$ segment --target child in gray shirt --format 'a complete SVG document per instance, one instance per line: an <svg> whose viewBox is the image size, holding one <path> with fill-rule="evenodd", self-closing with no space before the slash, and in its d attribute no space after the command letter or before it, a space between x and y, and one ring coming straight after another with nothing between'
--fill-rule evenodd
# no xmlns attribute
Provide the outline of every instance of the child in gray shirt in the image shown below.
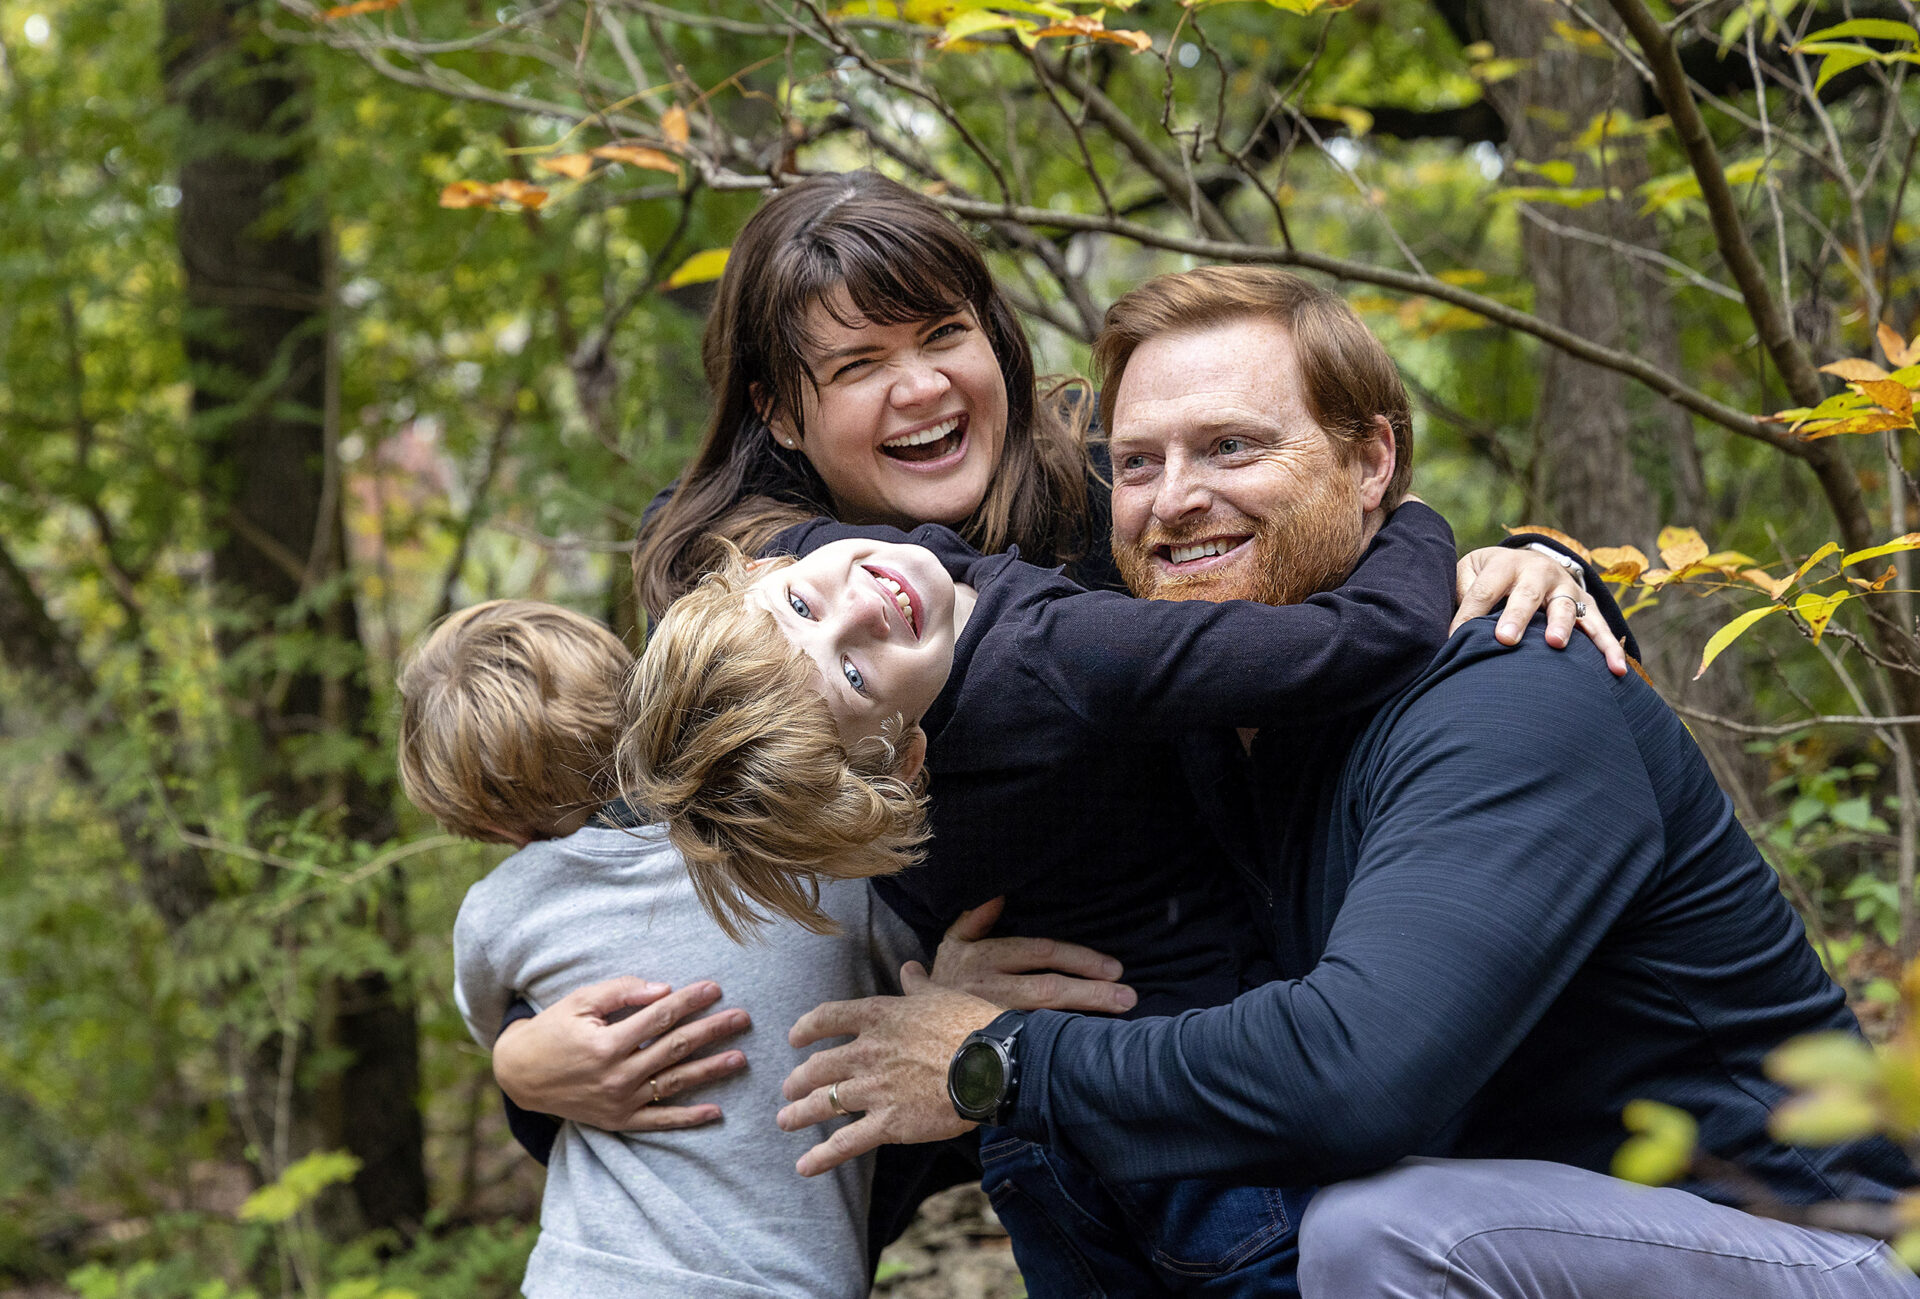
<svg viewBox="0 0 1920 1299"><path fill-rule="evenodd" d="M658 826L639 825L620 802L596 816L611 794L609 758L620 727L619 693L631 656L604 627L560 608L524 601L495 601L455 614L436 628L402 673L401 771L408 797L456 834L520 847L468 893L455 926L456 1002L474 1038L490 1049L508 1004L517 997L541 1009L578 987L621 975L644 952L650 977L677 985L715 977L766 1026L746 1033L756 1068L713 1083L704 1097L736 1117L717 1130L620 1134L566 1122L553 1149L542 1206L542 1232L522 1287L530 1299L667 1294L698 1299L799 1296L839 1299L868 1293L865 1235L871 1159L855 1161L822 1178L801 1179L792 1167L819 1134L781 1132L772 1123L782 1076L804 1056L787 1045L782 1028L821 1001L891 992L900 961L921 955L911 934L859 881L836 881L821 890L821 907L839 926L831 935L779 924L750 947L730 942L700 906L681 859Z"/></svg>

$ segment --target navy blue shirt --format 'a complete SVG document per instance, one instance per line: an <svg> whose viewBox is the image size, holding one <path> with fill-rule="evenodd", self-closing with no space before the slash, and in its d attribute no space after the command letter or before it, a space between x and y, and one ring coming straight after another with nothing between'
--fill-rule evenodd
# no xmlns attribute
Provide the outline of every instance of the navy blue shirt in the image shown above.
<svg viewBox="0 0 1920 1299"><path fill-rule="evenodd" d="M931 947L961 911L1003 893L1008 899L996 935L1041 936L1088 945L1119 959L1140 999L1134 1015L1163 1014L1225 1002L1267 975L1260 929L1217 841L1200 816L1172 740L1203 728L1328 723L1368 711L1412 681L1440 644L1451 612L1455 542L1443 518L1415 502L1396 510L1344 585L1297 605L1146 601L1109 592L1086 592L1058 573L999 555L982 558L949 530L930 524L909 534L820 520L782 534L780 543L802 553L850 535L912 541L932 549L955 578L977 588L979 600L958 642L949 682L926 716L932 835L924 863L873 885Z"/></svg>
<svg viewBox="0 0 1920 1299"><path fill-rule="evenodd" d="M1699 1120L1702 1149L1742 1165L1786 1201L1886 1197L1915 1176L1902 1155L1879 1139L1823 1151L1778 1145L1764 1127L1783 1090L1761 1074L1763 1055L1799 1033L1858 1028L1684 726L1639 677L1611 678L1585 638L1556 653L1533 631L1513 650L1496 644L1489 617L1457 633L1415 683L1367 720L1262 733L1250 762L1225 744L1197 758L1210 816L1231 822L1230 845L1260 880L1274 958L1286 977L1216 1009L1124 1024L1044 1011L1031 1016L1023 1037L1014 1131L1072 1154L1111 1179L1223 1176L1257 1182L1324 1182L1363 1173L1412 1154L1541 1158L1604 1171L1624 1137L1619 1112L1641 1096L1684 1108Z"/></svg>

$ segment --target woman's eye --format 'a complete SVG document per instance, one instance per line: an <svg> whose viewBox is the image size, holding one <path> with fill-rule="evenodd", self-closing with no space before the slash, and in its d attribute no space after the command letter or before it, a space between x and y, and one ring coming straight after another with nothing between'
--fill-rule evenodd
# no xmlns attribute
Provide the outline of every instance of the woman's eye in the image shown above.
<svg viewBox="0 0 1920 1299"><path fill-rule="evenodd" d="M871 359L863 358L847 363L834 372L832 379L838 380L860 372L862 368L871 364Z"/></svg>
<svg viewBox="0 0 1920 1299"><path fill-rule="evenodd" d="M929 341L957 338L966 332L967 326L961 321L950 321L943 324L934 330L927 336Z"/></svg>
<svg viewBox="0 0 1920 1299"><path fill-rule="evenodd" d="M855 665L849 660L843 660L843 671L850 686L858 693L865 694L865 681L863 675Z"/></svg>
<svg viewBox="0 0 1920 1299"><path fill-rule="evenodd" d="M811 620L813 615L804 599L795 593L789 588L786 594L789 605L800 617Z"/></svg>

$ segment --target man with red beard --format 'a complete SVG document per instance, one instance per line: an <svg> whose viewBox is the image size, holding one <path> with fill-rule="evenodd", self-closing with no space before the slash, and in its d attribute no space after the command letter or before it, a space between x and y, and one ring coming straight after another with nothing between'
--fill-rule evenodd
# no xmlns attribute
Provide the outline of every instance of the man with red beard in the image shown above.
<svg viewBox="0 0 1920 1299"><path fill-rule="evenodd" d="M1306 1213L1299 1275L1305 1295L1887 1295L1911 1293L1875 1241L1760 1219L1715 1202L1724 1186L1648 1191L1606 1177L1628 1101L1651 1097L1694 1114L1701 1148L1783 1202L1891 1198L1916 1178L1903 1156L1880 1139L1815 1152L1783 1148L1765 1129L1781 1090L1760 1069L1768 1051L1805 1032L1858 1030L1684 727L1641 679L1613 679L1587 644L1560 654L1477 618L1449 642L1418 682L1378 709L1316 729L1217 737L1188 754L1193 783L1244 878L1282 978L1217 1009L1125 1022L1011 1011L909 977L908 996L823 1005L794 1026L795 1045L855 1034L794 1070L779 1123L790 1130L820 1122L839 1105L866 1112L800 1161L809 1175L882 1142L944 1138L983 1118L1117 1181L1209 1177L1251 1183L1329 1183ZM1410 422L1404 390L1387 353L1339 299L1278 270L1212 268L1156 279L1115 303L1096 349L1113 458L1115 553L1136 593L1161 598L1296 600L1342 580L1408 484Z"/></svg>

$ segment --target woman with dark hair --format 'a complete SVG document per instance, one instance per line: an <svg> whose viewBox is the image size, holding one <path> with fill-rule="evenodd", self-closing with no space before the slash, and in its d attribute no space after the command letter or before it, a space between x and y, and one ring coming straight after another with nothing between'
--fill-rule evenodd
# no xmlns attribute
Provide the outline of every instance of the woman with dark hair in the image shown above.
<svg viewBox="0 0 1920 1299"><path fill-rule="evenodd" d="M928 199L871 171L813 177L771 198L745 225L735 243L704 335L702 361L715 402L710 420L680 482L656 501L642 527L634 565L640 603L653 617L719 563L716 536L757 554L784 528L823 514L851 523L947 524L985 554L1016 546L1031 563L1069 565L1069 576L1085 586L1120 588L1108 554L1106 491L1087 455L1083 412L1091 406L1038 390L1031 347L1017 317L997 290L975 241Z"/></svg>

